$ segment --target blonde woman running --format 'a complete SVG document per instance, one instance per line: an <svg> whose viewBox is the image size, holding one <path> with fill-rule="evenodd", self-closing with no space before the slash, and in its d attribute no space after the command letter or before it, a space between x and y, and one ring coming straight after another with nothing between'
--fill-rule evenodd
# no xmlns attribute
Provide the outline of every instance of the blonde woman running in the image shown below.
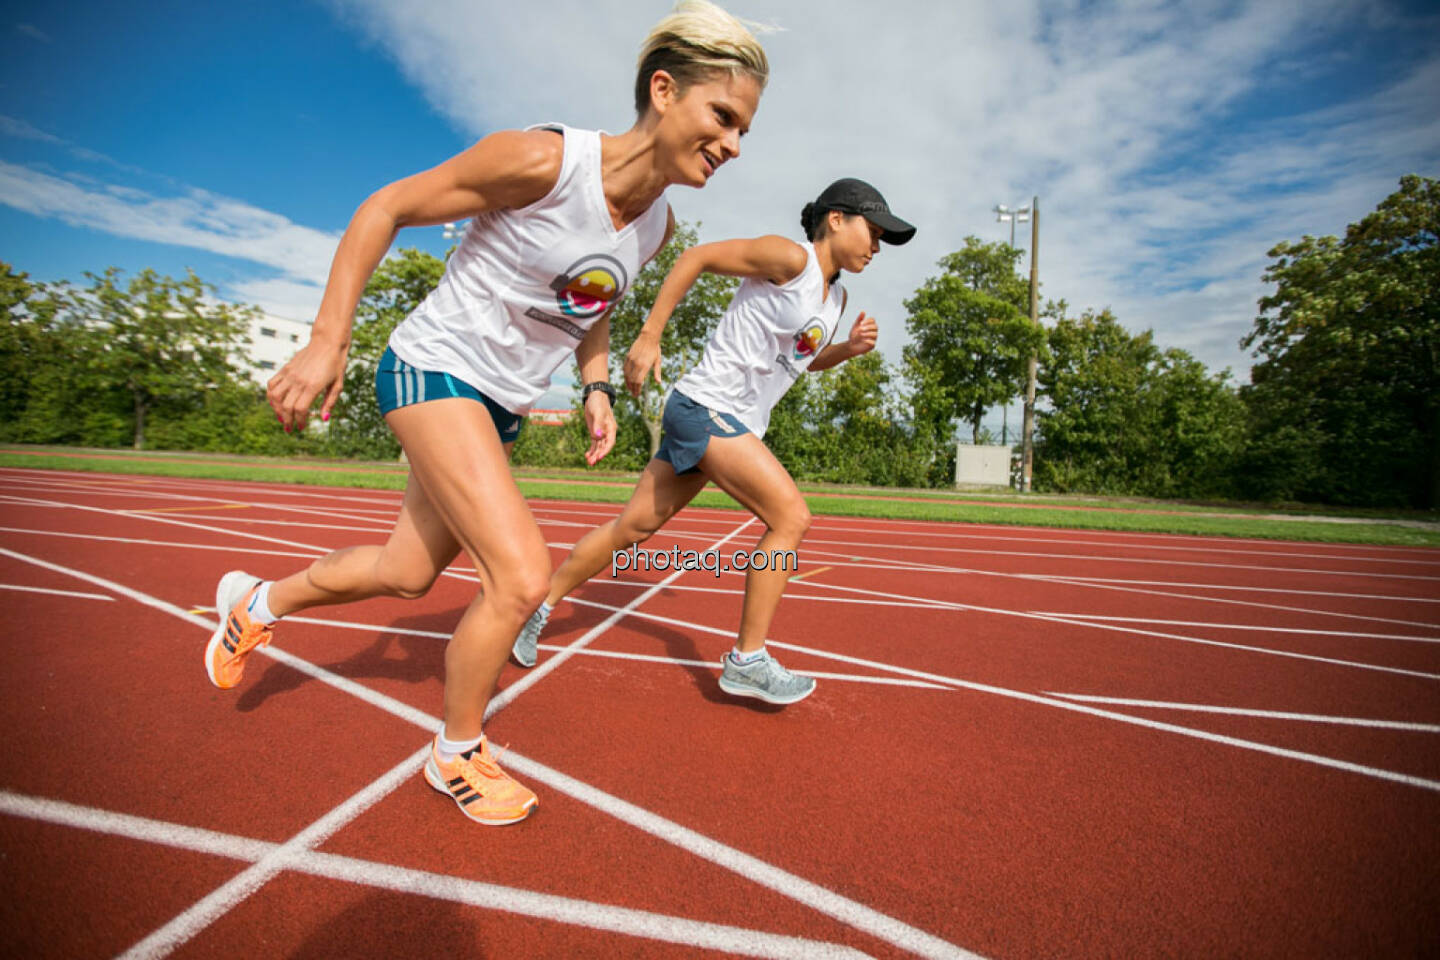
<svg viewBox="0 0 1440 960"><path fill-rule="evenodd" d="M496 766L482 731L483 716L517 630L545 596L552 563L544 540L509 471L507 460L524 414L547 387L552 372L573 353L587 384L584 415L593 439L586 460L593 465L614 446L615 427L607 378L608 310L674 229L664 190L673 183L702 188L721 165L738 156L769 73L764 51L743 24L706 0L685 0L651 32L642 49L635 85L636 123L620 136L556 126L495 133L437 167L386 186L363 203L340 241L311 339L269 383L269 400L287 429L304 427L311 403L323 393L322 419L328 417L343 384L353 314L366 282L401 227L472 218L436 289L394 332L375 378L381 409L409 459L410 475L398 518L386 544L339 549L298 572L270 581L235 570L219 581L216 606L223 620L205 650L206 674L222 690L239 684L249 653L270 642L273 623L302 609L383 595L418 599L462 550L480 575L482 590L463 614L445 651L443 722L424 768L425 779L475 822L504 825L527 817L538 798Z"/></svg>
<svg viewBox="0 0 1440 960"><path fill-rule="evenodd" d="M673 310L703 271L745 278L710 339L700 362L676 383L663 412L661 443L620 517L587 533L551 577L548 595L516 639L512 652L521 666L535 665L539 635L558 600L611 564L613 552L647 540L712 480L767 525L755 553L796 550L810 525L810 512L793 479L762 441L774 405L804 371L825 369L870 351L876 342L877 324L861 311L843 342L832 343L846 304L846 292L836 280L841 270L859 274L878 251L880 241L902 245L914 235L914 228L891 213L879 191L862 181L847 179L835 182L802 211L801 223L809 242L797 243L777 235L699 245L682 254L668 275L624 366L627 386L637 396L649 374L660 382L660 337ZM725 692L784 705L813 693L815 680L790 673L765 651L765 638L790 574L774 567L748 569L738 639L724 659L719 684Z"/></svg>

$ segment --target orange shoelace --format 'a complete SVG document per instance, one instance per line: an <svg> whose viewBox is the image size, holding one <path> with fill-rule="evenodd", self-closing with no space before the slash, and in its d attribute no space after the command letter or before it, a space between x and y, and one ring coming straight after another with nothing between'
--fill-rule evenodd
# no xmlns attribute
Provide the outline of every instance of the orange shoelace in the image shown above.
<svg viewBox="0 0 1440 960"><path fill-rule="evenodd" d="M252 621L241 633L241 637L236 645L235 657L243 656L257 646L269 646L273 633L272 628L268 625Z"/></svg>
<svg viewBox="0 0 1440 960"><path fill-rule="evenodd" d="M467 760L463 760L459 771L460 775L477 793L486 794L494 790L497 782L503 782L509 779L492 758L483 757L478 750Z"/></svg>

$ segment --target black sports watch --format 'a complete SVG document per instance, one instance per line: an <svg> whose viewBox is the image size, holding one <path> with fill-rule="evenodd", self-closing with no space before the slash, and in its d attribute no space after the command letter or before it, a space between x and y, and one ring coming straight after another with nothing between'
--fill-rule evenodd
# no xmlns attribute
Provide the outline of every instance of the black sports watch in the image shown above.
<svg viewBox="0 0 1440 960"><path fill-rule="evenodd" d="M617 393L614 387L607 381L597 381L585 385L582 390L582 404L587 400L589 395L594 392L602 392L606 394L613 407Z"/></svg>

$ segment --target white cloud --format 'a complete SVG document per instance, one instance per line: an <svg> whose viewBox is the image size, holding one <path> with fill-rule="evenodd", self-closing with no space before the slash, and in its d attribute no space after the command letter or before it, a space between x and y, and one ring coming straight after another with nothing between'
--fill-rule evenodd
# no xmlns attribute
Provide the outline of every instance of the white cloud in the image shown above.
<svg viewBox="0 0 1440 960"><path fill-rule="evenodd" d="M0 203L37 216L58 219L73 226L136 239L203 250L271 268L279 277L241 282L234 288L238 299L257 303L270 312L294 319L312 318L339 236L296 224L284 216L202 190L190 189L178 196L160 196L122 184L98 184L92 178L59 176L0 160Z"/></svg>
<svg viewBox="0 0 1440 960"><path fill-rule="evenodd" d="M894 361L904 340L902 302L970 232L995 241L1009 236L989 208L1041 196L1040 272L1046 295L1067 297L1073 308L1111 306L1131 328L1155 327L1158 342L1192 350L1211 367L1249 368L1236 342L1253 320L1267 248L1307 231L1339 232L1393 190L1400 175L1440 160L1440 124L1431 105L1440 63L1425 64L1390 91L1308 116L1287 116L1257 131L1231 134L1226 113L1282 76L1294 82L1319 69L1308 52L1326 38L1344 48L1344 31L1371 29L1400 16L1355 0L1281 4L1260 0L1202 0L1178 6L1151 0L1089 4L1074 0L939 4L923 0L732 1L731 12L786 28L762 38L772 62L772 79L741 157L703 191L671 190L671 201L681 218L703 220L706 239L774 232L797 235L799 208L832 179L850 174L872 180L921 231L907 247L887 249L864 276L848 279L853 303L882 319L881 349ZM470 136L549 119L618 131L629 126L633 58L642 36L668 5L599 5L573 0L536 0L517 7L455 0L332 0L332 7L385 52L455 127Z"/></svg>
<svg viewBox="0 0 1440 960"><path fill-rule="evenodd" d="M129 187L110 185L100 189L0 160L0 202L37 216L57 218L73 226L104 231L119 236L191 247L270 266L294 277L313 279L325 276L339 236L295 224L280 215L195 188L182 196L162 197Z"/></svg>
<svg viewBox="0 0 1440 960"><path fill-rule="evenodd" d="M799 208L837 176L860 176L873 182L920 232L907 247L885 249L864 276L847 278L853 308L880 318L882 351L897 362L905 339L903 301L969 233L997 241L1009 237L990 207L1041 198L1040 272L1044 297L1066 297L1073 311L1110 306L1131 329L1155 328L1160 345L1188 348L1213 368L1249 369L1238 343L1254 318L1268 248L1307 233L1336 233L1371 210L1406 172L1435 173L1440 160L1440 116L1431 105L1440 83L1440 59L1418 64L1388 88L1306 113L1284 110L1284 89L1326 78L1349 56L1346 34L1404 23L1398 9L1355 0L1281 4L1260 0L1199 0L1183 5L1141 0L937 4L926 0L730 0L733 13L784 28L763 38L774 73L742 155L703 190L676 188L669 196L680 218L702 221L705 239L776 232L797 237ZM387 55L454 127L468 136L549 120L620 132L632 122L633 57L643 36L669 3L604 5L578 0L536 0L520 5L444 0L329 0L336 14ZM86 228L220 253L267 267L266 276L234 283L230 292L283 317L313 317L338 237L235 199L171 183L154 190L0 162L0 203ZM0 116L0 135L60 144L74 156L120 165L20 120ZM1434 30L1433 18L1408 27Z"/></svg>
<svg viewBox="0 0 1440 960"><path fill-rule="evenodd" d="M269 315L305 323L312 322L317 312L324 290L324 276L309 281L286 277L239 281L229 285L228 290L233 300L247 304L253 304Z"/></svg>
<svg viewBox="0 0 1440 960"><path fill-rule="evenodd" d="M61 138L34 127L26 121L6 116L0 116L0 135L9 137L53 143L64 143Z"/></svg>
<svg viewBox="0 0 1440 960"><path fill-rule="evenodd" d="M51 38L46 34L35 26L24 23L20 23L15 25L17 31L38 40L47 43L52 42Z"/></svg>

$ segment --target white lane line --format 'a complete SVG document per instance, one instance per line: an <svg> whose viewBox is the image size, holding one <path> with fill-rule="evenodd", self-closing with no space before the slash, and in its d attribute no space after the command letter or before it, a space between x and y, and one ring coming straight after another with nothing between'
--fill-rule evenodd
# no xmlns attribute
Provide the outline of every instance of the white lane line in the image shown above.
<svg viewBox="0 0 1440 960"><path fill-rule="evenodd" d="M1403 580L1440 581L1440 576L1378 572L1332 570L1320 568L1300 568L1250 564L1204 562L1179 558L1150 558L996 550L969 548L896 545L878 545L872 542L807 538L803 545L808 549L818 544L875 548L890 550L911 550L929 553L953 553L1046 560L1138 564L1161 564L1171 567L1195 567L1242 571L1261 571L1268 574L1287 573L1326 576L1345 576Z"/></svg>
<svg viewBox="0 0 1440 960"><path fill-rule="evenodd" d="M1342 659L1257 646L1208 639L1092 621L1074 620L1052 616L1036 615L1038 619L1075 626L1083 626L1149 637L1286 658L1433 680L1440 680L1440 674Z"/></svg>
<svg viewBox="0 0 1440 960"><path fill-rule="evenodd" d="M312 560L323 554L311 552L276 551L240 546L215 545L142 539L24 528L0 527L0 531L29 535L54 537L172 548L217 551L298 558Z"/></svg>
<svg viewBox="0 0 1440 960"><path fill-rule="evenodd" d="M251 506L343 517L347 519L370 521L377 518L367 517L363 518L355 517L353 513L374 513L383 517L392 516L399 503L398 496L396 500L379 500L371 498L357 498L364 502L386 505L389 509L370 511L355 508L356 498L346 498L341 495L323 494L317 491L303 492L277 491L265 490L267 496L312 497L327 499L344 499L348 513L327 513L321 508L298 507L259 501L245 501ZM1239 550L1234 552L1249 555L1258 554L1304 558L1385 562L1424 563L1434 565L1435 561L1426 559L1403 559L1339 556L1268 551ZM1135 547L1135 543L1099 541L1013 536L1014 527L995 527L994 529L1008 531L1012 536L999 538L1027 542L1035 542L1080 545L1116 546L1124 548ZM182 489L215 489L253 494L257 492L254 487L192 483L188 484L171 484ZM537 517L541 512L593 517L597 516L606 517L613 515L614 511L607 511L603 507L588 511L536 508ZM153 496L132 484L115 484L105 488L118 494L131 493ZM872 541L855 542L847 541L827 541L817 539L806 543L845 543L889 549L889 545ZM1250 543L1273 546L1273 541L1255 540L1236 540L1232 538L1213 538L1215 542L1234 543ZM992 539L984 535L972 534L937 533L930 535L982 539ZM1182 546L1170 547L1154 545L1156 550L1195 550L1206 553L1207 548ZM960 548L934 548L954 552L970 552L993 553L1000 555L1013 555L1002 551L977 551ZM723 517L714 519L697 517L691 517L687 519L707 523L728 524L729 520ZM697 539L707 538L707 534L686 532L682 534L677 531L671 535ZM191 500L213 500L217 498L206 496L187 496L176 494L169 497ZM870 530L866 528L834 528L858 532L884 534L883 530ZM1014 555L1048 557L1065 557L1070 555L1050 554L1014 554ZM897 549L926 550L931 548L904 545L893 547ZM1229 564L1200 564L1204 566L1233 567ZM1356 573L1360 576L1386 576L1382 574ZM1255 569L1274 570L1286 569L1262 566ZM882 558L863 558L875 562L884 562ZM1322 573L1337 574L1341 571L1311 571ZM1348 545L1332 545L1328 548L1343 548ZM907 524L903 521L891 521L892 524ZM1053 575L1058 579L1068 579L1063 575ZM1204 538L1184 537L1187 541ZM977 571L957 570L957 572L972 573ZM1103 559L1122 560L1126 558L1099 558ZM709 511L723 513L733 513L733 511ZM1144 562L1165 562L1157 559ZM226 517L218 519L232 520L236 518ZM954 569L935 566L934 569ZM161 485L148 483L147 487ZM909 563L897 559L897 563ZM90 487L99 482L91 482ZM1072 578L1077 579L1096 579L1092 578Z"/></svg>
<svg viewBox="0 0 1440 960"><path fill-rule="evenodd" d="M165 956L253 893L287 865L297 852L317 845L411 777L424 759L428 744L404 762L292 838L285 845L183 912L122 955L127 958L155 958ZM258 652L432 732L439 725L439 719L281 650L272 644ZM0 548L1 554L94 583L212 632L216 622L196 616L170 603L97 576ZM493 706L488 716L505 705ZM513 692L506 704L519 695ZM506 756L517 757L511 750Z"/></svg>
<svg viewBox="0 0 1440 960"><path fill-rule="evenodd" d="M375 491L347 488L344 492L328 493L324 491L341 489L334 487L313 487L302 489L279 489L272 483L257 481L248 485L218 481L181 480L157 476L130 475L107 483L102 477L82 481L80 477L93 478L92 474L68 474L74 479L73 486L79 488L90 488L120 494L127 492L140 493L162 490L175 490L237 492L254 494L259 490L270 496L295 499L339 500L348 507L360 502L397 509L403 496L398 490L389 497L375 497ZM34 471L42 475L57 476L58 471ZM221 499L218 497L201 497L207 499Z"/></svg>
<svg viewBox="0 0 1440 960"><path fill-rule="evenodd" d="M789 648L843 661L875 665L877 668L907 675L928 676L896 665L880 663L798 646L769 638L766 643L782 648ZM631 616L727 637L733 636L733 632L696 623L647 612L632 612ZM1440 674L1418 673L1414 671L1300 654L1292 654L1297 658L1345 666L1350 666L1422 677L1429 679L1440 679ZM1196 643L1264 653L1289 654L1260 647L1255 647L1167 635L1120 627L1113 627L1116 631L1185 640ZM569 596L568 601L581 605L614 611L620 609L612 605ZM1090 626L1106 628L1106 624L1067 621L1052 617L1039 617L1057 622L1068 623L1077 626ZM972 607L982 612L1007 612ZM1016 612L1020 616L1027 616L1022 613Z"/></svg>
<svg viewBox="0 0 1440 960"><path fill-rule="evenodd" d="M94 507L81 504L73 504L35 499L0 496L0 501L21 502L28 505L52 507L104 514L108 516L117 516L184 527L301 549L310 550L322 549L310 545L241 531L182 520L168 516Z"/></svg>
<svg viewBox="0 0 1440 960"><path fill-rule="evenodd" d="M1387 729L1435 733L1440 733L1440 725L1405 721L1394 721L1242 708L1174 702L1104 697L1056 692L1048 692L1047 695L1078 702L1147 708L1166 709L1260 718L1288 720Z"/></svg>
<svg viewBox="0 0 1440 960"><path fill-rule="evenodd" d="M1009 616L1165 639L1274 656L1430 679L1440 680L1439 674L1268 648L1152 631L1110 623L1068 619L1043 613L995 608L953 602L933 601L938 605L948 606L952 609ZM810 582L813 588L841 591L906 600L924 600L928 599L902 594L844 586L823 582Z"/></svg>
<svg viewBox="0 0 1440 960"><path fill-rule="evenodd" d="M335 524L312 523L290 520L220 516L191 513L186 515L189 519L227 522L252 526L297 528L352 532L385 535L393 528L393 522L388 523L377 518L372 526L351 526ZM124 515L144 514L148 511L124 511Z"/></svg>
<svg viewBox="0 0 1440 960"><path fill-rule="evenodd" d="M363 527L308 523L268 518L237 517L231 514L213 515L187 512L187 519L259 525L290 526L337 530L354 532L385 533L393 523L395 512L388 512L375 516L360 516L319 508L240 500L228 500L223 504L214 504L213 498L177 495L146 494L146 496L173 504L176 500L201 502L194 509L199 510L211 506L245 507L315 516L367 524ZM126 517L145 517L166 512L165 508L111 507L107 508L56 501L37 500L33 502L61 509L90 509ZM25 499L16 494L0 496L0 500L19 501ZM127 494L132 500L144 498Z"/></svg>
<svg viewBox="0 0 1440 960"><path fill-rule="evenodd" d="M510 749L505 752L506 765L530 780L540 782L658 838L882 940L929 958L971 958L975 955L926 932L820 886L564 774ZM434 730L440 720L380 692L365 687L287 653L283 661L326 683L356 695L375 706L427 730ZM632 610L629 615L644 615Z"/></svg>
<svg viewBox="0 0 1440 960"><path fill-rule="evenodd" d="M326 878L598 930L693 947L766 958L865 957L862 952L842 945L597 903L315 851L299 851L286 858L283 869ZM255 863L280 850L279 844L167 822L0 790L0 813L195 852Z"/></svg>
<svg viewBox="0 0 1440 960"><path fill-rule="evenodd" d="M1162 596L1180 599L1297 613L1308 615L1414 627L1435 627L1433 623L1355 613L1279 604L1225 597L1212 597L1104 583L1052 578L1041 576L1032 576L1024 578L1037 582L1056 583L1069 586L1079 585L1097 589L1111 590L1150 596Z"/></svg>
<svg viewBox="0 0 1440 960"><path fill-rule="evenodd" d="M26 489L31 492L44 490L54 493L96 493L128 500L158 500L170 503L184 501L196 503L194 509L251 507L255 509L297 513L376 525L358 528L339 526L330 527L334 529L372 532L378 528L383 532L393 520L397 510L368 510L357 508L341 513L338 508L310 507L231 497L219 502L217 497L155 492L133 488L109 488L98 490L79 488L31 485ZM306 526L289 521L262 518L254 519L237 517L229 514L214 516L191 513L190 518L230 522ZM163 508L117 507L105 508L119 515L129 515L165 512ZM66 501L62 501L64 506L76 506ZM324 529L328 525L314 524Z"/></svg>
<svg viewBox="0 0 1440 960"><path fill-rule="evenodd" d="M892 560L809 548L808 542L805 551L810 558L821 557L825 563L839 567L858 567L867 571L890 570L945 574L956 576L981 576L1102 589L1172 597L1200 602L1218 603L1303 613L1309 615L1418 627L1433 627L1431 623L1320 609L1273 604L1229 598L1204 596L1142 589L1117 585L1133 581L1105 580L1099 578L1020 573L929 564L914 561ZM1374 599L1392 599L1363 594L1358 595L1310 591L1280 590L1286 593L1342 597L1362 597ZM1214 584L1194 584L1194 588L1220 590L1250 590L1259 588ZM947 601L912 598L915 602L937 605L951 603ZM698 539L684 534L671 534L678 539Z"/></svg>
<svg viewBox="0 0 1440 960"><path fill-rule="evenodd" d="M976 956L932 935L895 919L633 805L509 750L505 754L508 766L671 843L881 939L927 957L970 958ZM276 648L273 644L258 651L432 733L439 726L439 718ZM94 575L0 548L0 554L74 576L130 597L147 606L166 612L211 632L217 624L162 600ZM159 943L170 944L166 951L185 941L175 939L182 931L177 918L141 944L168 931ZM411 776L428 746L384 777L387 782L403 767L406 776ZM195 921L217 908L210 896L185 912L197 911ZM236 904L254 890L234 885L238 877L225 885ZM204 926L187 921L183 928L192 935ZM387 793L403 782L403 776L386 787ZM357 804L353 808L357 816L366 808ZM739 533L753 518L731 534ZM640 614L631 607L629 615ZM376 789L378 781L366 790Z"/></svg>
<svg viewBox="0 0 1440 960"><path fill-rule="evenodd" d="M1328 542L1324 544L1281 539L1251 538L1210 535L1156 533L1135 531L1108 531L1070 527L1071 537L1061 536L1066 530L1039 524L994 524L946 521L926 521L899 519L876 519L875 523L892 528L922 528L906 535L963 539L996 540L1119 547L1151 546L1151 541L1178 545L1169 549L1186 549L1204 552L1229 552L1238 546L1251 544L1282 556L1295 555L1275 548L1288 545L1311 550L1321 547L1330 551L1401 551L1419 555L1405 562L1438 563L1434 551L1424 547L1390 546ZM881 534L888 532L881 527L835 526L835 522L855 522L856 518L823 514L816 516L813 530ZM725 520L703 519L695 514L697 510L712 513L734 513L720 508L689 508L685 511L688 521L721 523ZM595 511L543 507L547 512L585 516L597 515ZM1334 559L1369 561L1382 558L1342 555ZM958 526L975 533L954 533ZM1108 532L1112 534L1110 539L1079 539L1101 537ZM1018 532L1028 529L1036 532L1033 537ZM604 514L606 520L618 514L618 510ZM1193 544L1215 544L1214 548L1200 547ZM1243 554L1261 551L1234 550Z"/></svg>
<svg viewBox="0 0 1440 960"><path fill-rule="evenodd" d="M1324 630L1285 626L1228 623L1209 621L1190 621L1059 612L1049 611L1042 615L1071 619L1172 626L1207 627L1225 630L1283 633L1364 639L1379 639L1434 643L1440 643L1440 636L1418 636L1382 633Z"/></svg>
<svg viewBox="0 0 1440 960"><path fill-rule="evenodd" d="M1390 623L1398 625L1428 627L1428 623L1223 598L1145 590L1129 590L1125 587L1087 578L1052 577L906 563L902 566L889 566L884 569L920 570L1001 577L1047 582L1175 597L1203 602L1221 603L1305 613L1314 615ZM7 527L0 527L0 531L37 535L203 550L311 559L324 553L325 548L306 544L302 546L314 553L260 550L248 547L185 543ZM913 597L910 601L846 599L850 602L927 608L954 609L953 602ZM1440 602L1421 598L1400 598L1361 594L1334 594L1302 591L1276 590L1275 592L1300 593L1382 600L1419 600L1425 602ZM1275 588L1233 587L1181 583L1172 585L1205 589L1248 590L1275 590ZM871 570L877 569L877 564L827 560L836 566L856 566ZM456 568L448 568L445 575L474 582L475 578ZM296 545L292 542L254 535L253 539L287 545ZM701 591L714 588L671 586L668 589ZM796 599L825 599L803 594L794 594ZM553 543L548 546L566 549L574 545ZM128 513L123 515L145 519L147 515ZM1132 581L1136 583L1155 583L1171 586L1168 582Z"/></svg>
<svg viewBox="0 0 1440 960"><path fill-rule="evenodd" d="M73 804L63 801L33 796L0 789L0 813L79 829L83 829L199 853L252 862L258 861L278 847L275 843L241 837L200 828Z"/></svg>
<svg viewBox="0 0 1440 960"><path fill-rule="evenodd" d="M5 590L63 596L73 598L88 599L114 602L114 597L106 595L14 584L6 584L0 583L0 590Z"/></svg>
<svg viewBox="0 0 1440 960"><path fill-rule="evenodd" d="M768 638L767 645L837 661L1022 701L1039 704L1193 738L1314 764L1383 780L1439 791L1440 782L1349 762L1255 742L1086 706L1061 699L898 666ZM652 620L693 630L729 636L730 632L705 625L634 610L629 616ZM619 608L591 601L581 601L571 596L570 602L615 610Z"/></svg>
<svg viewBox="0 0 1440 960"><path fill-rule="evenodd" d="M166 956L247 898L284 869L296 854L318 845L412 777L430 748L428 744L407 757L381 777L356 793L301 831L121 954L121 960L149 960Z"/></svg>
<svg viewBox="0 0 1440 960"><path fill-rule="evenodd" d="M1284 651L1129 628L1118 625L1071 620L1018 611L998 609L881 591L816 582L810 585L815 588L933 605L944 608L994 613L1010 616L1030 617L1055 622L1086 626L1211 646L1233 648L1262 654L1421 677L1428 679L1440 679L1439 675L1371 664ZM231 533L251 539L323 552L322 548L259 535L218 529L223 533ZM213 531L218 528L154 515L140 514L126 514L131 517ZM448 570L443 574L471 581L475 577ZM114 511L80 506L72 508L110 514ZM648 592L636 601L641 602L649 596ZM1225 601L1220 602L1246 603L1242 601ZM42 501L37 501L47 505L57 505ZM1419 626L1427 624L1408 624Z"/></svg>
<svg viewBox="0 0 1440 960"><path fill-rule="evenodd" d="M1382 594L1305 590L1285 587L1268 587L1248 585L1196 583L1181 581L1164 581L1053 575L1045 575L1044 580L1058 583L1095 584L1107 584L1180 588L1240 592L1258 592L1331 598L1424 603L1440 603L1440 597L1401 596ZM1193 599L1207 599L1200 596Z"/></svg>
<svg viewBox="0 0 1440 960"><path fill-rule="evenodd" d="M818 596L796 590L792 577L792 586L788 587L784 595L788 599L895 608L948 609L936 601L918 602L900 602L847 597ZM666 587L666 591L704 593L718 595L743 596L746 592L742 589L671 584ZM618 586L643 588L653 586L653 582L640 580L597 578L590 580L591 584L612 584ZM727 574L744 575L737 571L726 571ZM556 547L562 545L551 543L546 546ZM801 581L799 586L803 588L805 582Z"/></svg>
<svg viewBox="0 0 1440 960"><path fill-rule="evenodd" d="M1433 623L1347 612L1260 602L1235 598L1204 596L1124 586L1125 581L1109 581L1096 578L1005 572L971 568L961 568L919 564L887 565L873 558L849 556L850 561L865 561L860 563L848 563L837 560L825 561L838 566L859 566L870 571L884 569L942 573L951 575L997 577L1033 583L1050 583L1066 586L1120 591L1145 595L1163 596L1205 603L1215 603L1294 612L1315 616L1417 627L1434 627ZM1227 590L1256 589L1216 584L1195 584L1196 589ZM1343 597L1352 595L1304 591L1281 591L1298 594ZM826 556L826 551L811 551L812 555ZM1366 595L1353 595L1373 599L1387 599Z"/></svg>
<svg viewBox="0 0 1440 960"><path fill-rule="evenodd" d="M601 621L579 638L567 646L565 650L533 668L524 677L499 692L490 702L484 714L487 719L564 662L578 650L585 647L630 612L661 591L672 581L682 576L688 571L678 570L633 599L620 610ZM732 539L756 522L756 518L751 516L727 534L714 542L708 549L715 550Z"/></svg>
<svg viewBox="0 0 1440 960"><path fill-rule="evenodd" d="M843 674L809 670L794 670L790 672L820 679L912 687L925 689L948 690L953 688L944 685L896 677L882 677L852 674ZM723 664L715 662L604 650L587 649L579 652L586 655L608 658L705 668L714 673L721 673ZM560 646L549 644L537 644L539 650L563 650Z"/></svg>
<svg viewBox="0 0 1440 960"><path fill-rule="evenodd" d="M557 652L572 649L575 655L638 661L672 665L704 667L717 673L724 669L720 663L654 655L595 649L591 647L574 648L563 645L540 643L539 649ZM397 634L447 640L452 634L414 628L402 628L385 625L291 615L285 618L286 623L300 623L352 630L373 634ZM823 679L934 689L950 689L933 683L896 678L797 670L791 671Z"/></svg>
<svg viewBox="0 0 1440 960"><path fill-rule="evenodd" d="M1276 541L1237 541L1269 545L1272 549L1243 549L1234 547L1174 545L1114 540L1092 540L1034 536L931 532L917 536L961 540L1016 542L1035 544L1052 544L1066 546L1087 546L1154 551L1232 554L1243 556L1269 556L1302 559L1334 560L1350 562L1401 563L1440 566L1440 556L1420 557L1385 557L1324 553L1313 553L1273 549ZM811 529L823 533L884 533L874 529L817 524ZM1371 545L1353 545L1363 549L1384 549ZM1342 545L1325 544L1327 550ZM876 542L876 546L889 547L885 542ZM907 533L902 539L916 535Z"/></svg>
<svg viewBox="0 0 1440 960"><path fill-rule="evenodd" d="M965 529L977 532L957 533L953 521L883 520L884 527L915 529L922 536L980 540L995 539L1048 543L1109 546L1125 548L1156 541L1155 548L1250 554L1258 551L1236 550L1236 546L1252 544L1278 556L1309 556L1275 549L1286 544L1313 551L1318 545L1256 538L1134 532L1115 532L1110 539L1081 540L1077 538L1104 536L1102 531L1075 529L1071 538L1052 528L1036 529L1037 537L1020 534L1025 524L965 524ZM65 482L117 491L139 491L146 487L255 493L258 485L199 479L144 477L142 487L131 477L109 479L95 474L15 467L0 471L6 478L26 482ZM358 503L369 503L397 509L402 495L397 491L388 498L372 490L332 492L338 488L320 486L297 490L264 490L267 495L298 499L339 500L350 510ZM620 504L595 504L579 510L573 502L541 496L532 498L537 517L541 512L610 519L619 514ZM1365 544L1325 543L1322 548L1331 551L1373 552L1380 548L1420 555L1398 561L1437 564L1432 551L1416 547L1383 548ZM688 521L730 526L736 509L691 507L685 512ZM888 531L880 527L833 527L834 521L846 522L847 518L823 516L817 518L817 530L886 535ZM1396 558L1342 555L1332 559L1389 562ZM1193 544L1216 544L1213 549Z"/></svg>

